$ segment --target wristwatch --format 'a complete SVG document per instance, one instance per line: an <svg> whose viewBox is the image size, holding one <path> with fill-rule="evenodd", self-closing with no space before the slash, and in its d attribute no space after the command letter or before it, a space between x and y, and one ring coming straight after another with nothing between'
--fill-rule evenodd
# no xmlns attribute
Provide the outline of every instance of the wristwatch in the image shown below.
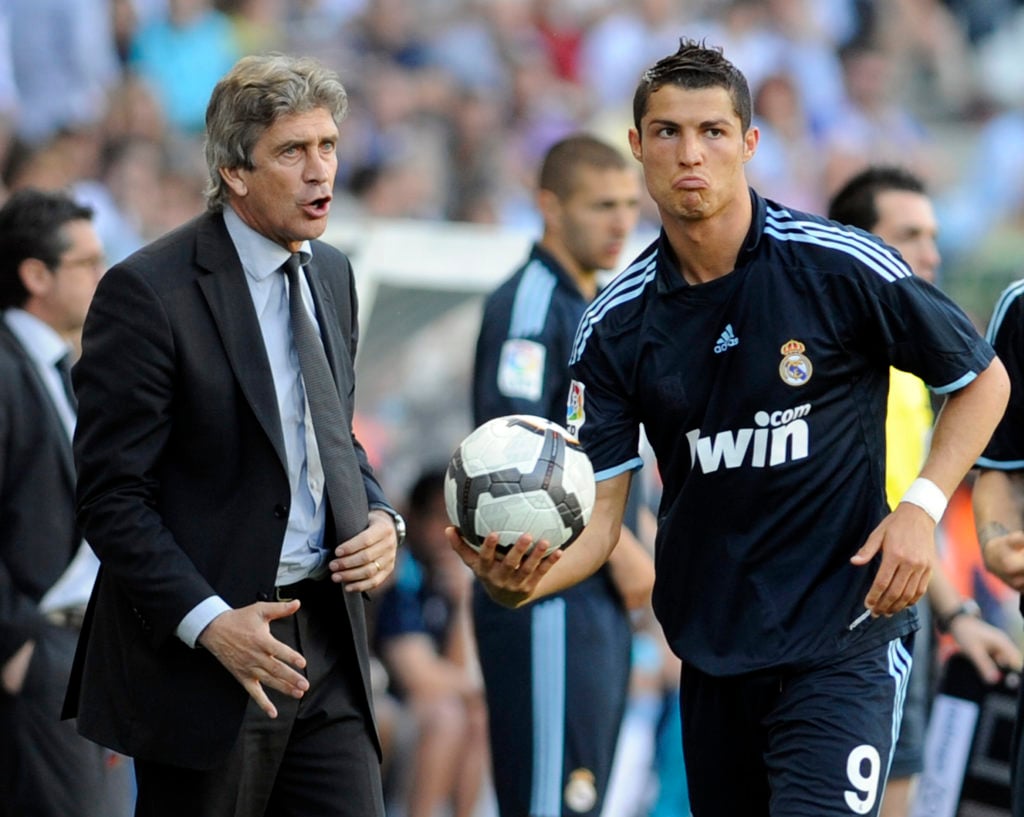
<svg viewBox="0 0 1024 817"><path fill-rule="evenodd" d="M959 606L949 613L943 616L936 616L936 627L939 632L943 634L949 634L952 623L955 619L963 615L966 615L981 619L981 610L977 602L972 599L964 599Z"/></svg>
<svg viewBox="0 0 1024 817"><path fill-rule="evenodd" d="M405 542L407 533L407 527L403 516L392 508L381 505L373 507L374 510L380 510L391 516L394 524L397 538L397 543L398 547L402 547Z"/></svg>

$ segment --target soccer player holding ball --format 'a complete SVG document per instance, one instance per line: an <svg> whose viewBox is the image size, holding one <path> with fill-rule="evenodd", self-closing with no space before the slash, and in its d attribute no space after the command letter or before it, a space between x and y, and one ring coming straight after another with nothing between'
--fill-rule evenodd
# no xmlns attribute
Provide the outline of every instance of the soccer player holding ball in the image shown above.
<svg viewBox="0 0 1024 817"><path fill-rule="evenodd" d="M636 91L630 144L662 219L662 234L586 309L571 353L572 393L567 428L578 436L594 466L598 489L591 523L571 547L542 559L525 536L500 560L488 540L478 553L461 543L453 527L448 538L494 598L513 608L574 585L597 570L613 553L638 452L641 425L654 450L664 485L657 538L654 607L669 643L682 660L681 701L684 752L694 814L704 817L833 817L878 814L910 667L909 641L919 622L910 606L925 593L933 563L934 531L948 498L986 444L1007 403L1006 370L958 307L919 277L877 239L763 198L748 186L744 169L759 144L746 80L718 49L683 40L678 51L646 70ZM945 399L921 473L890 514L884 495L884 419L889 366L913 372Z"/></svg>

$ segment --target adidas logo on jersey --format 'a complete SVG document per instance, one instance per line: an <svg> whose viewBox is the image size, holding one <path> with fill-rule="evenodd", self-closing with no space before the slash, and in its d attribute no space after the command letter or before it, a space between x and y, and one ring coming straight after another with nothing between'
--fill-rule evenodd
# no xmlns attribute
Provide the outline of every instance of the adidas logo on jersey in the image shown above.
<svg viewBox="0 0 1024 817"><path fill-rule="evenodd" d="M728 324L720 336L714 348L714 354L720 354L739 344L739 338L735 335L732 325Z"/></svg>

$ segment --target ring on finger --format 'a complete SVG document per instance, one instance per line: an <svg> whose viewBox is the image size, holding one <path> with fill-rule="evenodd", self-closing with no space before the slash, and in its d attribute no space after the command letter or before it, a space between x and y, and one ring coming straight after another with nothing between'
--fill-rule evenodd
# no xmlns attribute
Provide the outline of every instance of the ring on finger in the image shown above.
<svg viewBox="0 0 1024 817"><path fill-rule="evenodd" d="M377 559L374 559L373 562L376 568L376 572L378 572L379 573L382 569L381 565Z"/></svg>

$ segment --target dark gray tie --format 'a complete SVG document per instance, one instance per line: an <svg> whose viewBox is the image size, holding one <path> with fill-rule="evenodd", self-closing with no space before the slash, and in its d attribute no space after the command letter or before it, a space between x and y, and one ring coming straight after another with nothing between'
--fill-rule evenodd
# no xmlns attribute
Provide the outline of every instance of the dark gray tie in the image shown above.
<svg viewBox="0 0 1024 817"><path fill-rule="evenodd" d="M367 527L368 507L361 473L352 440L350 426L319 335L302 301L300 279L303 273L298 254L292 254L282 268L289 279L289 307L293 336L324 474L325 483L339 541L347 540Z"/></svg>
<svg viewBox="0 0 1024 817"><path fill-rule="evenodd" d="M69 352L59 359L55 365L60 375L62 384L69 403L72 409L77 411L77 399L73 389L71 377L71 353Z"/></svg>

